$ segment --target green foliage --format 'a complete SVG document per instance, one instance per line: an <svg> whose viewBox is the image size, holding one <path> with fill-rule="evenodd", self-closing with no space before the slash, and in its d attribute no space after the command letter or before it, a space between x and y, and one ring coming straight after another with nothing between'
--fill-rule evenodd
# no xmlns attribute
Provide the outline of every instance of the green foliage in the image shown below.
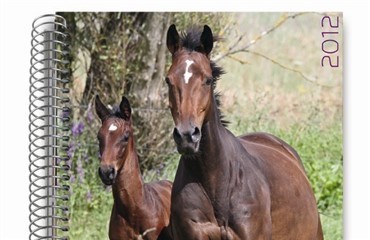
<svg viewBox="0 0 370 240"><path fill-rule="evenodd" d="M70 239L107 239L107 232L110 214L113 202L112 194L110 188L103 185L98 176L98 169L99 165L97 140L95 138L91 139L91 136L96 136L96 129L98 129L100 124L93 116L90 109L86 113L85 118L81 118L78 122L74 122L72 126L72 139L70 145L70 149L68 153L71 157L70 163L72 168L70 172L71 180L70 223Z"/></svg>
<svg viewBox="0 0 370 240"><path fill-rule="evenodd" d="M297 151L300 155L315 194L322 221L325 239L342 239L342 218L343 196L343 169L342 146L342 126L338 122L324 129L320 129L314 126L306 127L295 126L288 131L280 129L273 131L275 134L291 144Z"/></svg>

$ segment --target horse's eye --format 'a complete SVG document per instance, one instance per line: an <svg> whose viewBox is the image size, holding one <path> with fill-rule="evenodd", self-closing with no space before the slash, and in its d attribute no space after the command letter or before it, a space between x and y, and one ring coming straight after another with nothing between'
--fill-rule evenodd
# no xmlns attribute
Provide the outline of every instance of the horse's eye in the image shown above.
<svg viewBox="0 0 370 240"><path fill-rule="evenodd" d="M121 142L127 142L129 138L129 134L124 134L121 139Z"/></svg>
<svg viewBox="0 0 370 240"><path fill-rule="evenodd" d="M211 85L213 81L213 79L212 78L208 78L208 80L207 78L205 84L207 85Z"/></svg>

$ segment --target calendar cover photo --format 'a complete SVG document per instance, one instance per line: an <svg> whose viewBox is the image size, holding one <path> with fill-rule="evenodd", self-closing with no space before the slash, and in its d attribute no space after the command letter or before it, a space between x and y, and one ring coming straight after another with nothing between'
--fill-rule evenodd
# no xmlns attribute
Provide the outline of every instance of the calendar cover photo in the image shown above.
<svg viewBox="0 0 370 240"><path fill-rule="evenodd" d="M58 12L66 21L70 38L70 60L71 136L68 148L69 182L68 239L271 239L343 239L343 155L342 122L343 19L341 13L315 13L311 12L227 13L95 12Z"/></svg>

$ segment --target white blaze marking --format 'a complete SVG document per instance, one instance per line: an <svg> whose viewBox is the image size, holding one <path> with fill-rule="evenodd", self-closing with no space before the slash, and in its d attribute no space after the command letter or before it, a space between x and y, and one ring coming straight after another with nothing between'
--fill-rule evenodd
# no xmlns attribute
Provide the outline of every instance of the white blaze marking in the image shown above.
<svg viewBox="0 0 370 240"><path fill-rule="evenodd" d="M189 72L189 68L192 63L193 63L195 62L191 60L187 60L185 61L186 63L186 69L184 75L184 79L186 84L188 84L188 82L190 78L192 75L192 74L193 73Z"/></svg>
<svg viewBox="0 0 370 240"><path fill-rule="evenodd" d="M112 123L109 128L109 131L116 131L117 130L117 126L113 123Z"/></svg>

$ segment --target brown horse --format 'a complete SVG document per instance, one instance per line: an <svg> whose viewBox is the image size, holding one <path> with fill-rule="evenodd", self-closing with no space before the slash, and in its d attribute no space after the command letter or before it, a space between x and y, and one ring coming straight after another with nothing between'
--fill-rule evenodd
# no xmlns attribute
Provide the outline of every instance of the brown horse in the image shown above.
<svg viewBox="0 0 370 240"><path fill-rule="evenodd" d="M175 125L173 136L181 157L172 189L170 226L174 239L250 239L254 240L263 239L304 240L323 239L322 229L314 195L302 163L296 151L286 143L276 137L266 133L254 133L237 138L226 128L220 112L218 95L214 91L216 82L223 72L209 57L216 39L207 25L201 30L192 29L185 34L179 35L175 26L171 25L167 33L167 46L172 54L172 62L166 80L169 90L169 104Z"/></svg>
<svg viewBox="0 0 370 240"><path fill-rule="evenodd" d="M95 102L96 113L102 121L102 125L98 133L99 146L101 159L99 170L99 175L104 184L108 185L112 185L112 189L114 201L109 226L109 238L118 240L127 239L169 239L166 226L169 224L170 206L170 198L172 183L168 181L161 181L150 183L144 183L139 169L138 156L135 146L131 116L131 109L129 101L123 97L119 107L119 111L112 113L100 100L96 95Z"/></svg>

